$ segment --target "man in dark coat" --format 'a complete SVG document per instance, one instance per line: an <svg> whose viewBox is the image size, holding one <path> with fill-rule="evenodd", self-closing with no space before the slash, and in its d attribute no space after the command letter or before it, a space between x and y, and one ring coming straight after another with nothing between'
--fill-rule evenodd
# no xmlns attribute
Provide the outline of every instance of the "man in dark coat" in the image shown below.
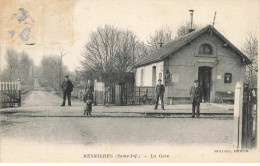
<svg viewBox="0 0 260 166"><path fill-rule="evenodd" d="M73 85L71 81L69 80L69 76L67 75L65 76L65 80L62 84L63 96L63 104L62 102L61 106L65 106L66 95L68 98L68 105L71 106L71 98L70 100L71 93L73 90Z"/></svg>
<svg viewBox="0 0 260 166"><path fill-rule="evenodd" d="M196 117L195 116L195 109L196 107L197 118L199 118L200 114L200 104L202 101L203 93L202 89L199 85L199 84L198 80L195 80L194 82L194 86L191 87L190 93L192 105L192 118Z"/></svg>
<svg viewBox="0 0 260 166"><path fill-rule="evenodd" d="M154 109L156 110L158 106L159 99L160 97L161 102L161 106L164 111L164 103L163 99L165 90L165 88L163 84L162 83L161 85L162 81L160 78L158 81L159 85L158 83L155 90L156 98L156 102L155 107Z"/></svg>

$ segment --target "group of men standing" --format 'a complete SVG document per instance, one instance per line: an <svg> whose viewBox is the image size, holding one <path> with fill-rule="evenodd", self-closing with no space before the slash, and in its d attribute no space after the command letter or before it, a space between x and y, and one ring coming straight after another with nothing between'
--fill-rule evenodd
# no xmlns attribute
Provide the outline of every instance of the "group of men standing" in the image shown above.
<svg viewBox="0 0 260 166"><path fill-rule="evenodd" d="M202 101L203 93L202 89L199 85L199 84L198 80L195 80L194 83L195 84L191 87L190 92L192 107L192 118L194 118L195 116L195 109L196 111L196 116L198 119L200 115L200 104L203 100ZM156 100L154 109L155 111L158 107L159 99L161 100L161 106L163 111L164 109L164 101L163 101L165 89L164 85L162 84L162 80L160 79L159 78L158 83L156 86L155 92L156 96Z"/></svg>
<svg viewBox="0 0 260 166"><path fill-rule="evenodd" d="M195 109L196 111L196 115L197 119L200 115L200 104L202 101L203 93L202 89L199 85L199 84L198 80L195 80L193 85L190 90L190 93L192 105L192 118L194 118L195 116ZM71 93L73 90L73 85L71 81L70 80L68 75L66 75L65 78L64 82L62 83L63 97L63 101L61 105L61 106L65 106L66 95L68 98L68 106L71 106L71 101L70 96L71 98ZM165 87L162 83L162 81L163 80L159 79L155 89L156 101L154 109L156 110L158 107L159 100L161 100L161 107L163 111L164 109L164 99L163 101L165 91ZM91 80L88 80L88 84L86 85L85 90L87 96L93 103L93 93L94 89L90 81Z"/></svg>

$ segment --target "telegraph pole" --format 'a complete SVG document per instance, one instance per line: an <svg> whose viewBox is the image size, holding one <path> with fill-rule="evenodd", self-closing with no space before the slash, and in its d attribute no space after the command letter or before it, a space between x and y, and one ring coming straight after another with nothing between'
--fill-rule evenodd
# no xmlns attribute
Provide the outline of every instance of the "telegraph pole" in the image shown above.
<svg viewBox="0 0 260 166"><path fill-rule="evenodd" d="M63 50L64 52L64 48L61 52L60 58L61 56L60 65L60 72L59 83L59 87L61 90L61 82L62 68L62 57L66 55L67 54L69 53L64 53Z"/></svg>
<svg viewBox="0 0 260 166"><path fill-rule="evenodd" d="M213 26L214 27L216 15L216 10L215 12L213 22L212 24Z"/></svg>

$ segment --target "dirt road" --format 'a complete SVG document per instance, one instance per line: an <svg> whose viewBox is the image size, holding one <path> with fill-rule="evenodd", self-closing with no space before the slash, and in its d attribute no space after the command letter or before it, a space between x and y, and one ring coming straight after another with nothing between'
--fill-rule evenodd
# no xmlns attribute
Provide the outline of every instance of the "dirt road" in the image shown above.
<svg viewBox="0 0 260 166"><path fill-rule="evenodd" d="M1 129L2 137L14 137L18 139L23 139L40 142L45 141L49 142L62 143L87 144L103 143L140 144L154 143L187 144L199 143L200 144L230 144L232 139L232 120L229 118L225 119L211 118L192 119L190 118L138 118L134 117L130 118L126 118L114 117L115 118L97 117L87 118L83 116L83 110L82 112L83 103L77 100L72 101L72 107L60 107L61 98L48 92L40 91L34 91L25 99L21 108L8 113L2 114L1 119ZM94 111L94 115L100 115L100 110L104 109L109 112L114 112L118 109L130 109L130 107L116 107L115 111L112 107L105 108L97 106L93 108Z"/></svg>
<svg viewBox="0 0 260 166"><path fill-rule="evenodd" d="M147 153L141 153L145 155L150 155L148 150L144 150L155 146L157 150L153 152L163 151L168 148L174 155L179 154L184 148L197 151L208 147L210 153L214 153L214 149L221 149L232 146L233 124L232 118L213 118L203 117L199 119L193 119L187 116L174 118L154 117L143 117L137 114L146 111L154 111L151 106L111 106L107 107L101 106L93 106L93 117L88 118L83 115L83 102L72 100L72 107L67 106L62 108L60 105L62 100L59 96L43 91L30 92L22 104L22 107L9 109L0 110L1 130L1 152L1 158L3 162L14 161L20 162L25 161L44 162L48 161L52 162L57 160L63 162L82 161L82 154L87 153L93 153L96 149L96 153L121 151L120 153L124 153L125 147L138 149ZM177 106L166 106L166 111L171 112L175 112L179 111L184 112L190 111L190 105L179 105ZM202 106L202 112L210 112L220 108L213 105L206 104ZM223 108L218 111L228 111ZM66 156L73 156L71 159ZM99 151L96 146L100 147ZM201 154L205 153L204 149Z"/></svg>

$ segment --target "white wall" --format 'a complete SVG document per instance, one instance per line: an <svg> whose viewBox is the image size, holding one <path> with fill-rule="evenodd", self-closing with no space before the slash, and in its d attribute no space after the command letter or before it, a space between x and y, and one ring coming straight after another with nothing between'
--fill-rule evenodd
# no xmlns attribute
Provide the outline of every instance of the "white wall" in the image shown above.
<svg viewBox="0 0 260 166"><path fill-rule="evenodd" d="M159 73L162 73L162 82L164 81L163 74L163 61L161 61L156 63L155 63L147 65L148 66L142 66L137 68L136 71L136 86L152 86L152 70L153 66L156 66L156 80L160 79L159 78ZM143 85L141 85L141 71L143 68Z"/></svg>

